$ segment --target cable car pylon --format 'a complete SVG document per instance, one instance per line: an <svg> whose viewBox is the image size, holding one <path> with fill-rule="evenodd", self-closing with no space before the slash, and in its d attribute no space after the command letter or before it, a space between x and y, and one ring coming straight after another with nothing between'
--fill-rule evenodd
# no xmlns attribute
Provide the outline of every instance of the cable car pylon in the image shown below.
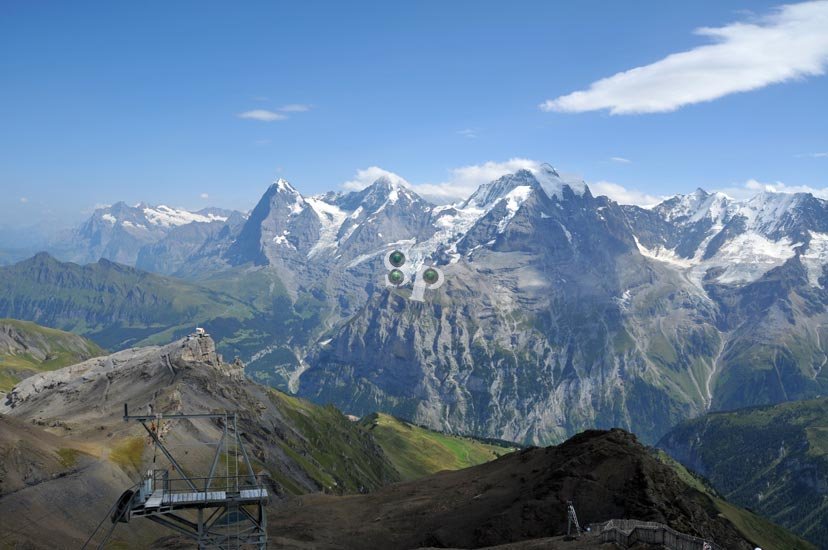
<svg viewBox="0 0 828 550"><path fill-rule="evenodd" d="M96 548L104 548L118 523L127 523L136 518L145 518L170 529L194 541L199 549L266 548L266 507L269 497L266 487L266 476L255 474L238 430L236 413L161 414L147 415L129 415L128 404L124 404L124 420L140 422L156 446L168 460L176 477L170 477L170 470L150 468L139 483L124 492L108 513L112 526ZM224 419L222 433L206 477L190 477L157 435L161 420L181 420L186 419ZM215 475L223 455L225 459L225 476ZM104 519L84 546L88 547L92 539L103 524Z"/></svg>

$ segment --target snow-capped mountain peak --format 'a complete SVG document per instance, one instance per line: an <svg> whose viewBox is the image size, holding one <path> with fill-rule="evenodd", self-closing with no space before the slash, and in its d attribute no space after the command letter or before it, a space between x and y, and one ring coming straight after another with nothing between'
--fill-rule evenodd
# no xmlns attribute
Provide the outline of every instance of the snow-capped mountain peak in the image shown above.
<svg viewBox="0 0 828 550"><path fill-rule="evenodd" d="M273 182L272 187L278 192L283 192L293 194L299 194L299 192L291 185L289 181L283 178L279 178Z"/></svg>
<svg viewBox="0 0 828 550"><path fill-rule="evenodd" d="M135 229L140 228L146 229L161 228L167 229L192 223L227 222L229 214L217 209L207 209L197 212L161 205L155 206L142 202L135 206L130 206L122 202L118 202L113 205L97 209L90 220L100 219L111 227L118 226Z"/></svg>
<svg viewBox="0 0 828 550"><path fill-rule="evenodd" d="M548 197L562 199L564 198L564 188L569 188L575 195L582 196L588 189L586 183L582 180L563 178L549 163L544 163L537 169L533 169L532 173Z"/></svg>
<svg viewBox="0 0 828 550"><path fill-rule="evenodd" d="M710 193L698 188L693 194L675 196L656 206L653 211L665 225L653 226L646 222L646 216L632 218L640 249L644 255L673 264L688 271L689 279L701 287L704 280L727 284L739 284L752 281L797 255L806 257L809 280L816 281L822 270L815 267L813 250L821 247L822 237L828 230L828 203L807 193L790 194L764 191L744 200L737 200L719 192Z"/></svg>
<svg viewBox="0 0 828 550"><path fill-rule="evenodd" d="M534 174L530 170L523 169L514 173L505 175L491 182L482 184L462 205L461 208L465 209L470 207L487 209L508 195L517 188L524 187L531 189L540 189L540 184Z"/></svg>
<svg viewBox="0 0 828 550"><path fill-rule="evenodd" d="M715 224L720 225L727 222L734 210L735 201L725 194L720 192L709 193L698 187L694 192L686 195L675 195L653 208L668 221L679 224L692 224L708 218Z"/></svg>

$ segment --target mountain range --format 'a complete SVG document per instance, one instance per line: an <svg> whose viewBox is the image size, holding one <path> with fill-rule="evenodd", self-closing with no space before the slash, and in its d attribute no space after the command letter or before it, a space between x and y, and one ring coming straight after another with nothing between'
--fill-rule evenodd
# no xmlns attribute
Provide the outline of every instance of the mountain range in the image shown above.
<svg viewBox="0 0 828 550"><path fill-rule="evenodd" d="M78 258L94 261L109 254L131 268L99 261L92 270L123 271L128 283L108 285L114 295L142 303L134 267L175 275L160 286L192 297L192 309L167 308L159 290L144 319L123 318L107 304L58 302L51 296L84 267L54 261L54 278L40 277L30 262L47 262L45 256L3 269L0 314L54 324L56 318L92 318L87 324L68 321L59 326L87 334L107 334L101 323L116 320L136 334L97 341L115 350L153 334L178 335L197 320L215 334L221 352L245 359L249 376L359 416L379 410L445 431L531 443L557 442L585 428L621 426L636 431L645 442L655 442L679 422L706 412L822 396L828 387L827 355L822 343L828 300L824 267L828 260L828 203L809 194L762 193L744 202L700 189L646 209L594 196L585 183L564 179L548 164L534 170L522 170L485 184L465 200L452 205L434 205L399 183L383 177L361 191L305 196L284 179L272 184L249 215L216 211L187 215L138 206L143 218L130 218L124 205L96 212L78 231ZM425 293L425 302L411 300L411 283L393 288L386 284L385 255L396 248L408 257L402 269L410 282L424 265L436 265L445 275L445 285ZM124 223L143 224L153 236L138 246L134 231Z"/></svg>

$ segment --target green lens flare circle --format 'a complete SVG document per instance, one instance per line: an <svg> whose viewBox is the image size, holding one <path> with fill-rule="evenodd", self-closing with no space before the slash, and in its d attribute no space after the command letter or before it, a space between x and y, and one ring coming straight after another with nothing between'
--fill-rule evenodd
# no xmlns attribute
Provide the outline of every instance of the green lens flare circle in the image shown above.
<svg viewBox="0 0 828 550"><path fill-rule="evenodd" d="M436 283L439 279L439 275L437 271L433 268L429 268L424 271L422 276L424 281L428 284L432 284Z"/></svg>
<svg viewBox="0 0 828 550"><path fill-rule="evenodd" d="M394 285L400 285L404 280L404 276L403 272L398 269L394 269L388 273L388 278L389 282Z"/></svg>
<svg viewBox="0 0 828 550"><path fill-rule="evenodd" d="M405 255L399 250L395 250L389 255L388 259L392 266L397 267L401 267L405 263L406 259Z"/></svg>

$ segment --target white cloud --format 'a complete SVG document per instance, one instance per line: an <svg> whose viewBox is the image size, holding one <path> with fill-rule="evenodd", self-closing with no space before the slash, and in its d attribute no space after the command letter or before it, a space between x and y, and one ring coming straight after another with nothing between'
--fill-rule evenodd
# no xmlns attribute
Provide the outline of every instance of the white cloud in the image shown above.
<svg viewBox="0 0 828 550"><path fill-rule="evenodd" d="M381 176L387 176L403 185L412 189L425 198L439 204L448 203L467 198L481 185L522 169L526 169L534 172L539 170L542 163L534 160L522 158L513 158L503 162L490 161L482 164L471 165L450 169L448 178L444 181L436 183L410 183L396 173L374 166L361 170L350 180L342 184L346 190L358 190L368 186Z"/></svg>
<svg viewBox="0 0 828 550"><path fill-rule="evenodd" d="M594 82L586 89L546 101L539 106L543 111L581 112L608 109L613 114L668 112L687 105L713 100L733 93L754 90L776 83L824 74L828 62L828 0L820 0L782 6L764 17L713 28L707 27L696 29L696 33L715 42L670 55L654 63L634 68Z"/></svg>
<svg viewBox="0 0 828 550"><path fill-rule="evenodd" d="M464 137L471 139L473 139L477 137L477 133L474 129L466 128L467 129L458 130L457 133L458 134Z"/></svg>
<svg viewBox="0 0 828 550"><path fill-rule="evenodd" d="M19 201L24 204L29 202L29 199L26 197L20 197Z"/></svg>
<svg viewBox="0 0 828 550"><path fill-rule="evenodd" d="M451 202L455 200L466 198L474 192L481 184L490 182L507 174L523 169L537 171L542 163L530 159L520 158L513 158L503 162L490 161L482 164L465 166L452 169L447 180L439 183L423 183L412 186L418 193L435 202Z"/></svg>
<svg viewBox="0 0 828 550"><path fill-rule="evenodd" d="M810 158L828 158L828 152L818 152L814 153L810 153L800 154L796 155L796 157L801 158L805 157Z"/></svg>
<svg viewBox="0 0 828 550"><path fill-rule="evenodd" d="M732 186L720 189L718 190L736 199L742 200L750 198L761 192L790 193L810 193L817 197L828 200L828 187L819 188L806 185L789 185L779 181L771 183L761 182L755 179L749 179L740 185Z"/></svg>
<svg viewBox="0 0 828 550"><path fill-rule="evenodd" d="M407 181L396 173L385 170L377 166L372 166L368 168L358 170L353 179L343 183L342 187L347 190L357 191L361 190L375 182L379 178L384 176L390 179L391 181L407 187L412 187Z"/></svg>
<svg viewBox="0 0 828 550"><path fill-rule="evenodd" d="M609 158L611 161L623 164L628 164L632 163L632 161L628 159L623 157L614 156Z"/></svg>
<svg viewBox="0 0 828 550"><path fill-rule="evenodd" d="M237 114L239 118L256 120L260 121L269 122L287 119L286 115L277 112L261 109L256 109L254 110L247 111Z"/></svg>
<svg viewBox="0 0 828 550"><path fill-rule="evenodd" d="M209 199L209 194L207 193L201 193L200 196L201 199Z"/></svg>
<svg viewBox="0 0 828 550"><path fill-rule="evenodd" d="M306 112L311 110L312 106L307 104L287 104L278 109L279 111L286 112Z"/></svg>
<svg viewBox="0 0 828 550"><path fill-rule="evenodd" d="M600 181L588 184L593 195L597 196L604 195L621 204L631 204L646 207L654 206L663 201L666 197L653 195L633 189L628 189L619 184L607 181Z"/></svg>

